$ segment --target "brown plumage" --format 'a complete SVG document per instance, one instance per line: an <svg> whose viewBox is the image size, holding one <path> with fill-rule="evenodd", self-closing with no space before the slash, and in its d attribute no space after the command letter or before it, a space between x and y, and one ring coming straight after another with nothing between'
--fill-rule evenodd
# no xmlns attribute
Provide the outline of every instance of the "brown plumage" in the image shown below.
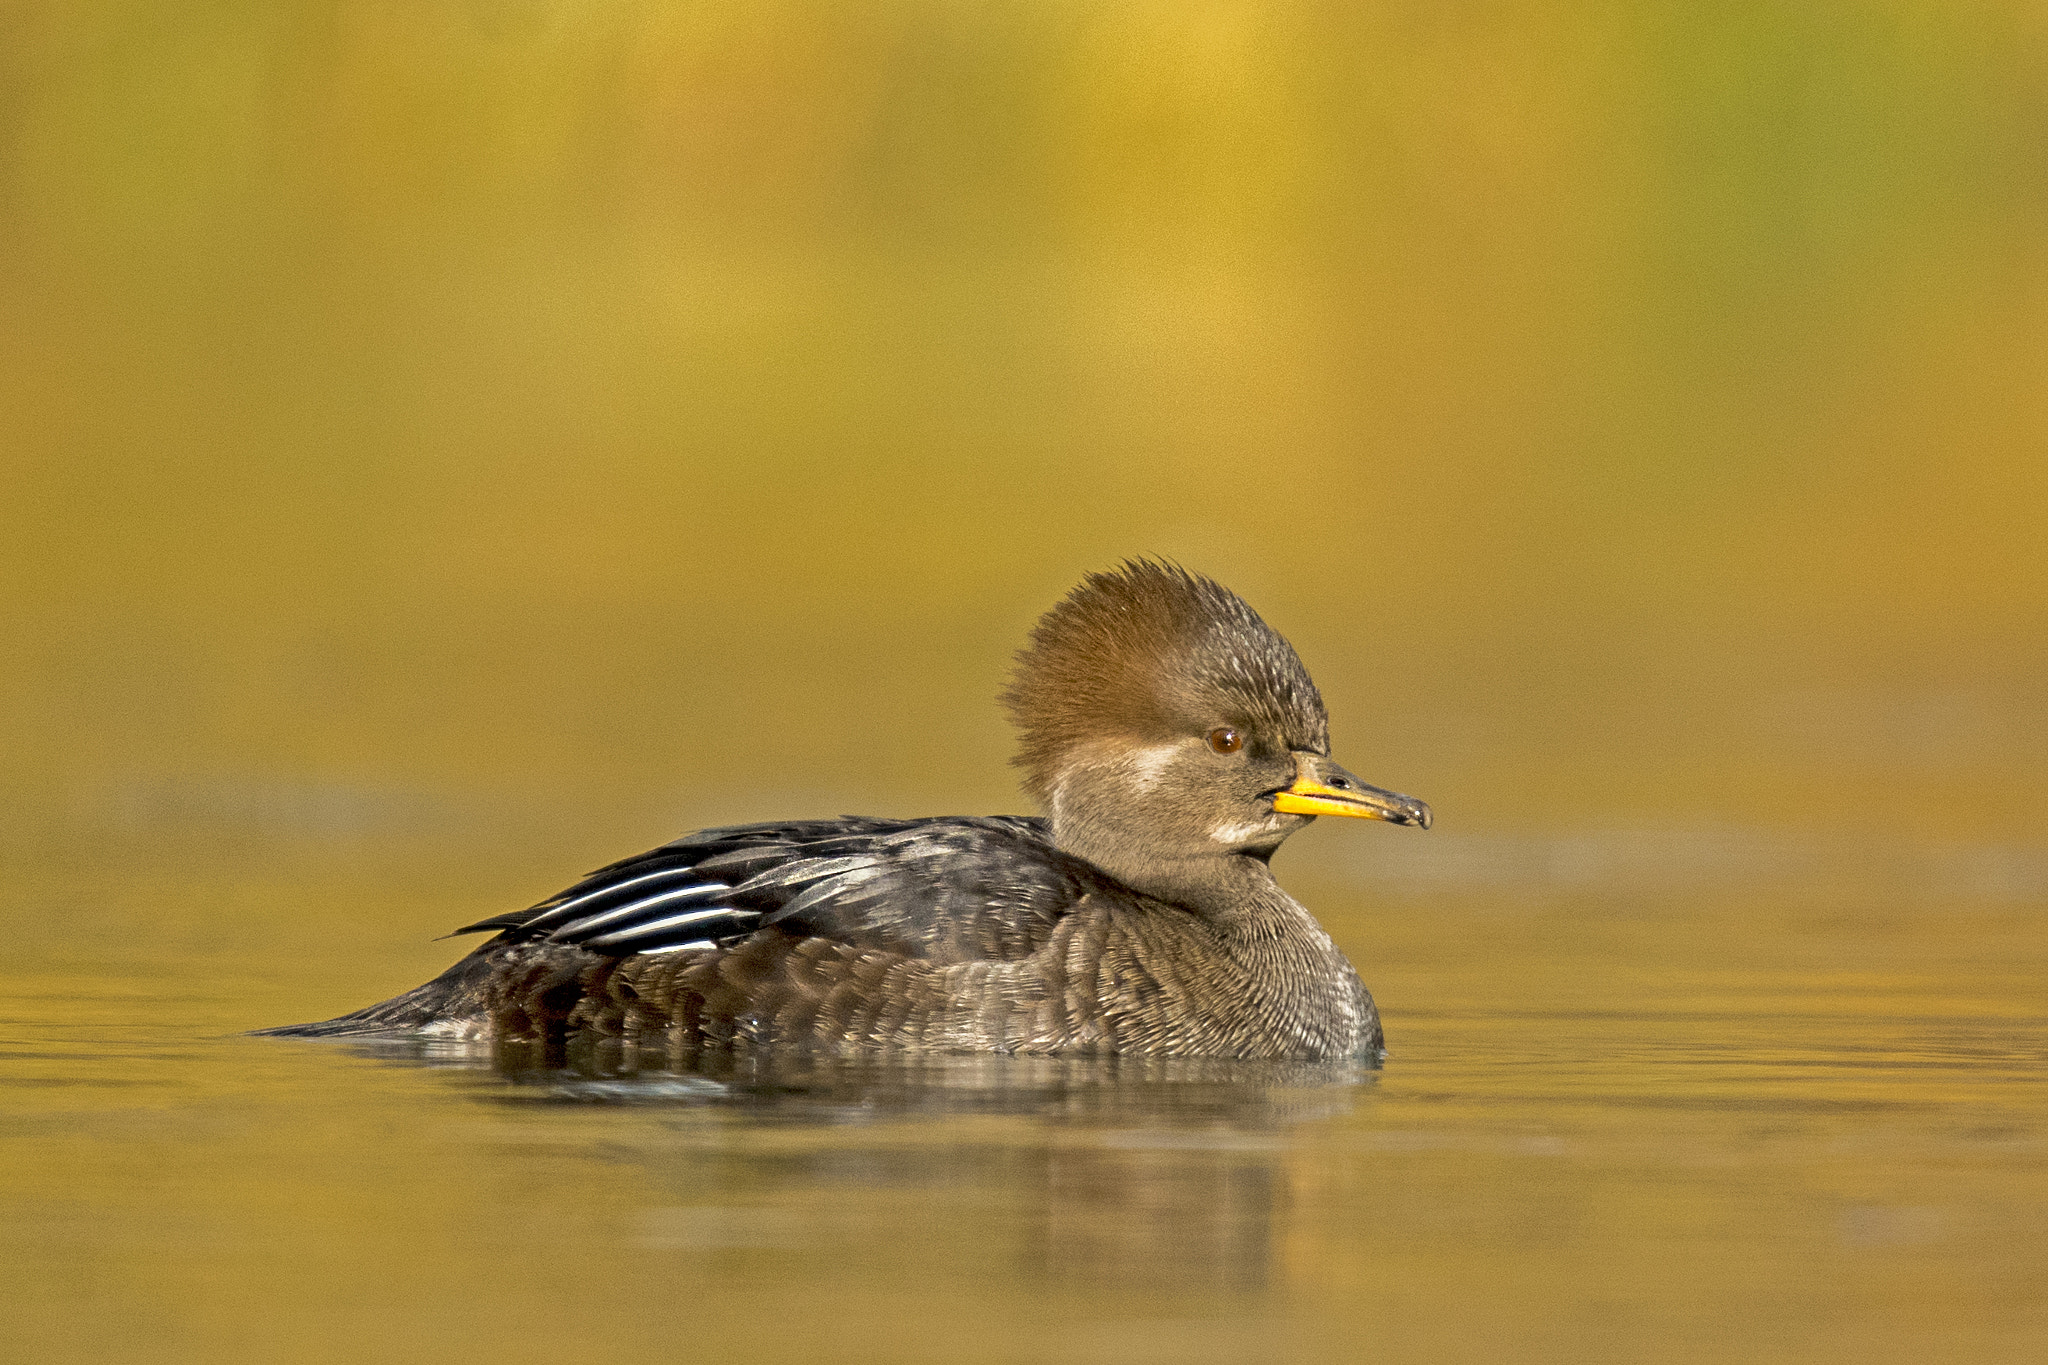
<svg viewBox="0 0 2048 1365"><path fill-rule="evenodd" d="M1112 573L1092 574L1035 625L1003 699L1020 731L1020 751L1014 762L1026 770L1026 790L1045 803L1067 754L1092 741L1167 740L1182 732L1198 732L1213 718L1286 737L1291 748L1323 752L1329 747L1323 699L1291 646L1228 588L1174 566L1139 561Z"/></svg>
<svg viewBox="0 0 2048 1365"><path fill-rule="evenodd" d="M1174 566L1140 560L1088 578L1035 627L1005 697L1023 737L1017 761L1047 817L845 818L705 830L603 869L540 905L467 927L496 935L432 983L336 1020L268 1031L283 1036L443 1035L555 1043L574 1035L615 1039L679 1065L760 1049L858 1053L903 1050L1327 1059L1375 1056L1382 1040L1373 1002L1342 952L1273 878L1268 861L1283 840L1318 814L1358 815L1427 827L1426 805L1363 785L1329 760L1324 703L1292 648L1227 588Z"/></svg>

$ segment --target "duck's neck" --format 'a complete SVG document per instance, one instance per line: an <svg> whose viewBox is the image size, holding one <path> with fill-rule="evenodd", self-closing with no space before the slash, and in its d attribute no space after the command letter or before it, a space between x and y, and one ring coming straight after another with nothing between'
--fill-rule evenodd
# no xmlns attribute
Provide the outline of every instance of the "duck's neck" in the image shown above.
<svg viewBox="0 0 2048 1365"><path fill-rule="evenodd" d="M1055 813L1052 822L1053 842L1063 851L1087 861L1129 887L1150 897L1191 909L1221 928L1246 918L1263 919L1267 909L1294 904L1279 887L1264 855L1203 850L1193 853L1177 853L1142 837L1142 832L1095 821L1064 821Z"/></svg>
<svg viewBox="0 0 2048 1365"><path fill-rule="evenodd" d="M1061 847L1102 869L1136 891L1194 912L1207 926L1216 950L1237 967L1228 991L1234 1001L1257 1001L1257 1010L1238 1021L1247 1054L1337 1058L1367 1055L1379 1046L1378 1024L1371 1001L1347 958L1307 910L1280 887L1264 857L1238 853L1174 859L1135 853L1112 841L1094 841L1055 829Z"/></svg>

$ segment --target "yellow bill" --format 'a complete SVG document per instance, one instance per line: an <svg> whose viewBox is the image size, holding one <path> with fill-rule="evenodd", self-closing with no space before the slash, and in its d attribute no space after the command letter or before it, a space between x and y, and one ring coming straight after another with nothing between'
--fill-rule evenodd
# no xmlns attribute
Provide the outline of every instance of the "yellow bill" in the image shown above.
<svg viewBox="0 0 2048 1365"><path fill-rule="evenodd" d="M1367 785L1336 764L1318 755L1298 754L1298 777L1292 785L1272 796L1275 812L1311 816L1328 815L1381 820L1428 829L1432 819L1428 805L1417 799Z"/></svg>

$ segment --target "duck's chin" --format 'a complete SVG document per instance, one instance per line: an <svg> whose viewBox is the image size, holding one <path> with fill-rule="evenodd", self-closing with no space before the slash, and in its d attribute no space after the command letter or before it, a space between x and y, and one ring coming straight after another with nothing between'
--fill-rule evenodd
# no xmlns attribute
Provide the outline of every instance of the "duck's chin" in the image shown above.
<svg viewBox="0 0 2048 1365"><path fill-rule="evenodd" d="M1258 817L1224 824L1211 830L1209 836L1212 842L1231 852L1269 858L1286 837L1307 822L1299 818L1276 813L1269 813Z"/></svg>

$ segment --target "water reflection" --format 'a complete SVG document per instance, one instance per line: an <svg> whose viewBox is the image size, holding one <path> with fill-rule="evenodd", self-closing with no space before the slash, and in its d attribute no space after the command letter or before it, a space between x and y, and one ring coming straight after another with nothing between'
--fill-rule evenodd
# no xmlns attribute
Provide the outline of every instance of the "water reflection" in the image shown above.
<svg viewBox="0 0 2048 1365"><path fill-rule="evenodd" d="M950 1057L895 1060L757 1059L689 1072L634 1068L613 1046L582 1047L550 1067L525 1049L406 1043L354 1047L391 1063L450 1069L476 1102L530 1116L572 1106L629 1106L656 1114L655 1125L624 1145L616 1131L592 1139L590 1156L638 1164L662 1202L641 1211L629 1235L641 1247L666 1252L727 1251L836 1255L876 1240L873 1204L977 1190L1003 1207L981 1212L988 1244L1012 1272L1050 1288L1082 1290L1109 1282L1137 1292L1253 1292L1271 1284L1293 1185L1287 1161L1300 1125L1349 1116L1372 1091L1377 1072L1354 1064L1259 1063L1195 1059ZM523 1125L482 1134L516 1147L534 1144L536 1129ZM905 1228L906 1236L928 1241L930 1228Z"/></svg>
<svg viewBox="0 0 2048 1365"><path fill-rule="evenodd" d="M1103 1125L1148 1124L1276 1127L1348 1113L1359 1088L1376 1078L1377 1067L1356 1063L1255 1062L1205 1058L945 1056L886 1059L842 1059L800 1056L723 1057L684 1072L648 1064L614 1039L598 1039L548 1053L535 1044L400 1040L346 1043L347 1050L388 1061L457 1069L496 1078L488 1096L505 1102L708 1103L784 1120L827 1122L926 1115L1007 1114Z"/></svg>
<svg viewBox="0 0 2048 1365"><path fill-rule="evenodd" d="M1281 1145L1247 1143L1224 1134L1176 1142L1167 1134L1126 1134L1122 1141L1091 1149L1049 1149L1045 1156L1042 1221L1031 1247L1037 1270L1050 1281L1081 1289L1111 1276L1128 1288L1154 1292L1265 1289L1272 1276L1277 1228L1285 1212L1287 1178L1277 1154Z"/></svg>
<svg viewBox="0 0 2048 1365"><path fill-rule="evenodd" d="M1755 1359L1759 1337L1786 1344L1773 1359L2031 1361L2044 1304L2024 1248L2044 1206L2040 925L2028 916L1960 940L1953 920L1889 942L1866 915L1809 945L1826 971L1761 971L1728 961L1712 974L1631 978L1616 967L1619 944L1647 961L1690 961L1695 940L1744 950L1719 920L1563 919L1489 919L1484 966L1465 969L1463 1003L1400 1008L1396 1051L1384 1071L1187 1061L938 1058L888 1063L780 1059L716 1072L628 1068L623 1054L594 1047L552 1059L459 1048L301 1043L218 1035L253 1011L227 980L215 1007L138 976L10 1001L14 1111L0 1126L11 1188L5 1229L34 1327L83 1342L72 1358L222 1360L258 1321L267 1335L238 1358L331 1361L588 1349L590 1318L534 1311L586 1291L658 1311L605 1317L600 1345L634 1355L673 1350L678 1318L723 1360L1320 1362L1374 1352L1408 1360ZM180 1351L161 1353L108 1304L141 1304L182 1334ZM1923 1290L1935 1278L1971 1293L1965 1322ZM1556 981L1600 983L1585 1004L1555 999ZM272 1323L255 1304L311 1305ZM1788 929L1771 946L1781 958L1804 942Z"/></svg>

